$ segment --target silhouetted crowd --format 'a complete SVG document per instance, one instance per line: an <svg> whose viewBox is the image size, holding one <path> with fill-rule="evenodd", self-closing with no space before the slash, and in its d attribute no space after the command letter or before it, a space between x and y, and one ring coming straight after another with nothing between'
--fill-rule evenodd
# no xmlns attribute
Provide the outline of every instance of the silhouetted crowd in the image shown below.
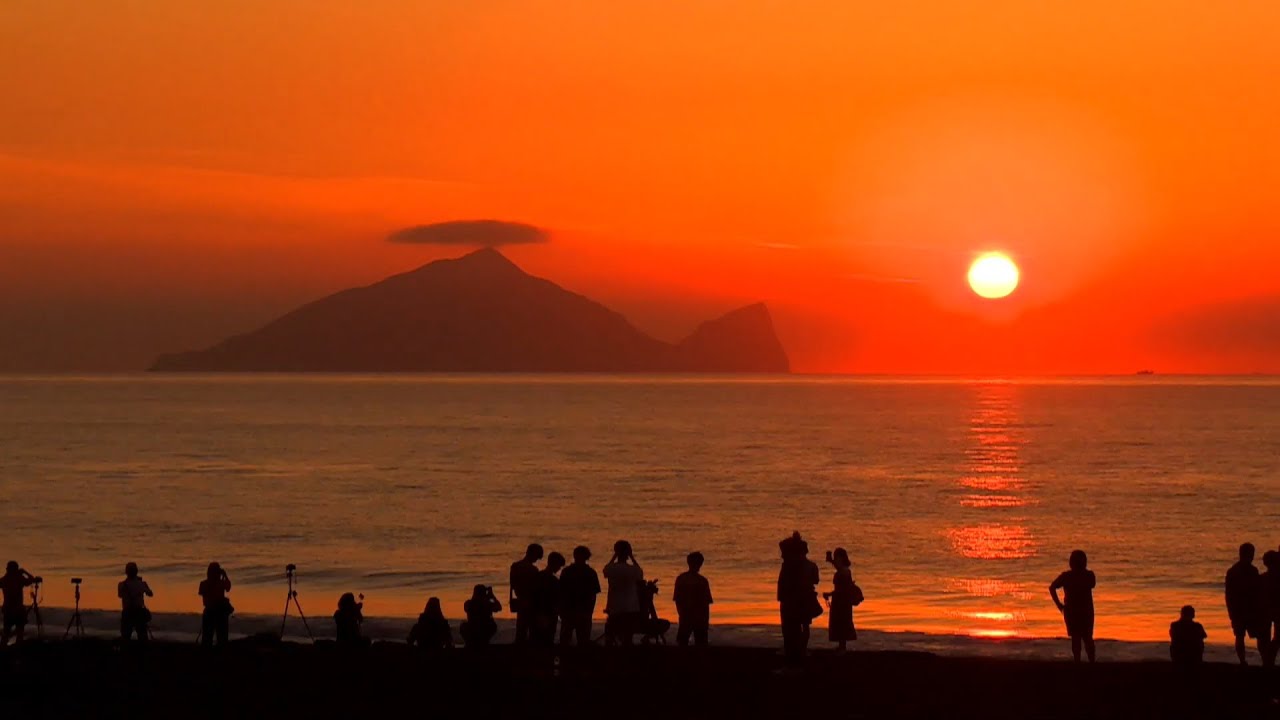
<svg viewBox="0 0 1280 720"><path fill-rule="evenodd" d="M522 558L510 565L507 607L515 617L515 644L539 647L604 645L629 646L639 641L663 643L673 623L658 616L655 606L659 581L646 578L630 543L619 539L602 571L607 587L604 611L606 619L601 637L593 639L593 618L602 586L586 546L575 547L570 564L560 552L545 554L542 545L530 544ZM788 665L801 665L807 653L812 621L827 612L829 638L842 654L857 637L853 609L863 603L865 594L853 578L851 557L843 547L826 553L826 560L833 568L830 590L819 593L820 569L810 558L808 543L797 532L779 542L781 565L776 585L785 657ZM1264 666L1274 666L1280 646L1280 551L1267 551L1262 555L1263 573L1254 566L1255 547L1247 542L1239 548L1239 559L1225 574L1225 597L1239 663L1246 664L1246 638L1254 638ZM1096 661L1093 591L1098 583L1084 551L1074 550L1067 567L1049 586L1049 596L1062 614L1075 661ZM698 551L687 555L688 569L675 579L672 598L678 617L677 644L707 646L713 598L709 581L701 572L706 558ZM25 626L33 615L39 622L39 588L43 580L10 561L0 582L3 599L3 632L0 647L23 640ZM214 561L197 588L203 604L199 641L204 647L225 646L234 609L227 595L233 587L226 571ZM116 591L121 603L120 634L123 642L147 643L152 617L145 600L155 595L131 561ZM498 632L495 616L504 609L492 586L479 584L463 604L459 636L468 649L489 646ZM438 598L431 597L408 635L408 645L440 651L454 647L454 634ZM1202 663L1207 635L1188 604L1170 626L1170 657L1178 664ZM362 634L363 596L343 593L333 617L337 645L348 647L368 644ZM79 578L75 578L77 604L73 623L79 615ZM290 565L290 600L296 602Z"/></svg>

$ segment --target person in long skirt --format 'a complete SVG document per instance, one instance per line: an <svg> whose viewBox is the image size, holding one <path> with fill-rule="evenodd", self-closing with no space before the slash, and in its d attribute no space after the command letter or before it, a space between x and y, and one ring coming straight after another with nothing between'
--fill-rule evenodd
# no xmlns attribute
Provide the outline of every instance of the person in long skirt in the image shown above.
<svg viewBox="0 0 1280 720"><path fill-rule="evenodd" d="M829 622L829 641L838 643L838 651L842 654L847 651L847 642L858 639L853 618L853 607L861 599L857 597L858 589L851 574L851 562L845 548L837 548L827 559L835 568L832 591L825 594L830 603Z"/></svg>

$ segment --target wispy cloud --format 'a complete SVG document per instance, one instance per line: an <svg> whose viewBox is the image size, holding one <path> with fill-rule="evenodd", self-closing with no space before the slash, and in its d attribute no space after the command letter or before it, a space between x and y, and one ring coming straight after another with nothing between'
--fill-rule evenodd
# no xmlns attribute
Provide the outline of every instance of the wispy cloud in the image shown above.
<svg viewBox="0 0 1280 720"><path fill-rule="evenodd" d="M523 223L486 219L452 221L407 227L391 234L386 238L388 242L406 244L455 245L476 245L492 247L508 245L546 243L551 238L544 229Z"/></svg>

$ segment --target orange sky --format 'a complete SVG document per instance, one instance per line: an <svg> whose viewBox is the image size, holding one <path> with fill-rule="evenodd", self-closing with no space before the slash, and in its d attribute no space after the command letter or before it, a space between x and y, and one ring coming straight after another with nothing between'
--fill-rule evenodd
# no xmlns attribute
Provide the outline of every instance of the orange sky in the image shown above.
<svg viewBox="0 0 1280 720"><path fill-rule="evenodd" d="M613 306L648 331L669 339L740 303L767 300L797 369L805 371L1010 373L1280 371L1280 93L1280 5L1254 0L1219 5L1181 0L1055 3L983 0L887 3L660 0L642 2L467 0L141 0L125 3L44 0L0 5L0 370L134 369L159 352L204 346L316 296L463 250L390 245L385 235L408 225L477 217L521 221L549 229L550 243L507 250L525 268ZM1007 302L978 302L963 285L968 261L988 248L1009 251L1023 267L1024 286Z"/></svg>

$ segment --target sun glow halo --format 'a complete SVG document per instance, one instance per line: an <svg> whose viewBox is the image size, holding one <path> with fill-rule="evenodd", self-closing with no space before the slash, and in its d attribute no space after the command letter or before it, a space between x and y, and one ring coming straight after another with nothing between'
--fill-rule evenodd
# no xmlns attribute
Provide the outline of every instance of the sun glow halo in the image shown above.
<svg viewBox="0 0 1280 720"><path fill-rule="evenodd" d="M1015 263L1005 253L991 252L979 256L971 265L968 272L968 283L976 294L987 299L997 299L1007 297L1018 287L1021 273Z"/></svg>

